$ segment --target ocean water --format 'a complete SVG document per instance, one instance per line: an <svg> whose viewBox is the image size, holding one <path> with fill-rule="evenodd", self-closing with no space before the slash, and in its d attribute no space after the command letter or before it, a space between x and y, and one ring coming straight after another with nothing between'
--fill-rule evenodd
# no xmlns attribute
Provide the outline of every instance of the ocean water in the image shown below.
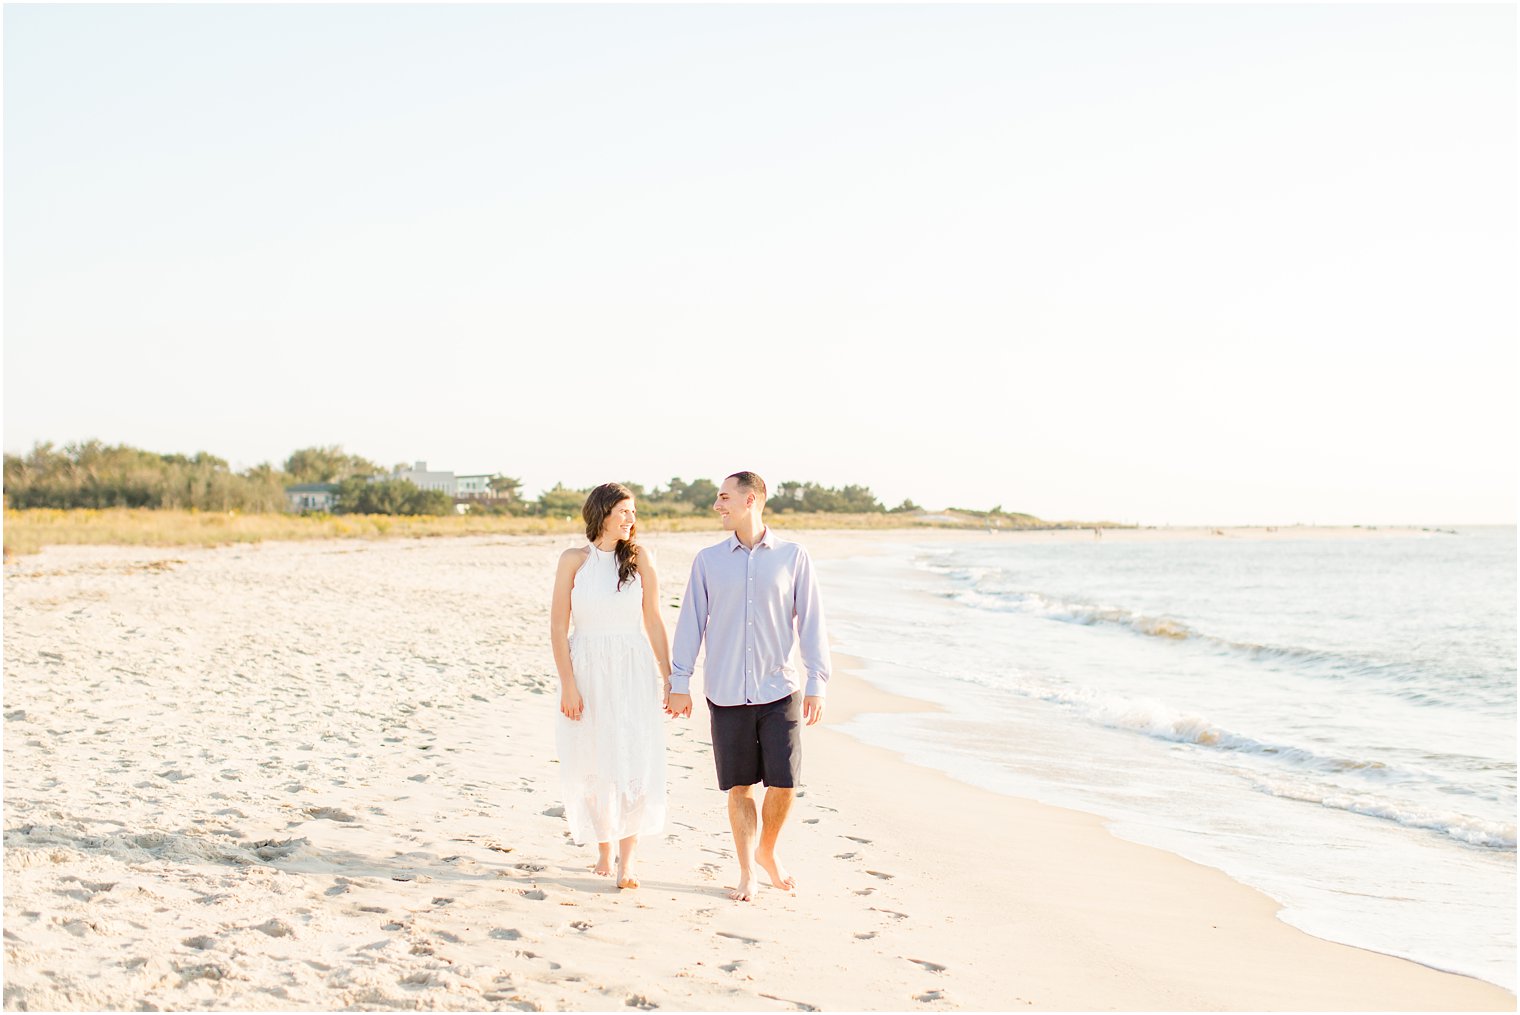
<svg viewBox="0 0 1520 1015"><path fill-rule="evenodd" d="M1214 537L1164 542L1100 541L958 545L885 541L868 554L818 565L836 647L867 662L865 677L886 689L940 702L944 714L861 715L846 731L979 786L1103 815L1115 833L1223 870L1283 903L1281 919L1310 933L1516 988L1516 535L1514 527L1478 527L1406 536L1259 541Z"/></svg>

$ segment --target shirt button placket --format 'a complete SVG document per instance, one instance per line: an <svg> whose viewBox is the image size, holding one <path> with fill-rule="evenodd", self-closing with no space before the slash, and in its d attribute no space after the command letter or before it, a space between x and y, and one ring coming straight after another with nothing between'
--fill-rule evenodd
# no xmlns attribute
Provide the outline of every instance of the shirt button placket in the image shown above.
<svg viewBox="0 0 1520 1015"><path fill-rule="evenodd" d="M746 701L753 702L755 698L751 691L751 684L755 682L753 667L754 663L753 654L753 629L752 602L746 593L746 607L745 614L747 623L745 635L746 649L746 676L745 697ZM753 581L754 553L752 549L747 555L746 564L747 581Z"/></svg>

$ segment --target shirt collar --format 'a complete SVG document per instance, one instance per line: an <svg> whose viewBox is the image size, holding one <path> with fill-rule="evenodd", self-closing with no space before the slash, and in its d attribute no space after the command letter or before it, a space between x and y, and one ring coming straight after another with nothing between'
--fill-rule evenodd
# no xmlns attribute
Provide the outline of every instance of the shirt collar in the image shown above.
<svg viewBox="0 0 1520 1015"><path fill-rule="evenodd" d="M774 547L774 538L768 524L761 538L757 541L756 546L763 546L769 549ZM727 541L727 545L730 552L737 548L742 548L743 544L738 538L736 533L731 533Z"/></svg>

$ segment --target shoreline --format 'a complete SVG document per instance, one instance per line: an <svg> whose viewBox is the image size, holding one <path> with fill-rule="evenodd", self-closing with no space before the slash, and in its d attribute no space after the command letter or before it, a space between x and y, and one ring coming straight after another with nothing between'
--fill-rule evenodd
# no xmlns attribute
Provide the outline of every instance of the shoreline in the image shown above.
<svg viewBox="0 0 1520 1015"><path fill-rule="evenodd" d="M591 853L566 842L553 752L556 687L545 638L552 561L569 536L267 543L215 549L59 548L5 570L6 1008L366 1008L778 1010L1211 1009L1515 1009L1515 995L1493 984L1313 937L1279 921L1273 900L1211 868L1113 836L1100 817L982 790L859 741L839 727L863 712L926 711L926 704L875 688L840 654L824 722L806 732L807 774L781 848L803 889L795 896L765 888L751 905L731 903L732 845L702 716L669 725L669 822L642 850L643 889L619 893L586 871ZM693 551L715 539L706 533L652 534L669 624ZM814 553L866 553L877 533L807 534Z"/></svg>
<svg viewBox="0 0 1520 1015"><path fill-rule="evenodd" d="M1117 835L1101 815L982 788L930 767L915 764L894 750L870 745L837 728L828 732L850 744L828 746L831 757L845 757L858 748L875 755L874 769L891 771L897 785L914 786L913 796L934 803L924 822L937 838L995 840L1002 829L1038 827L1043 841L1015 847L1014 855L1034 854L1048 863L1062 838L1085 840L1072 851L1101 853L1105 877L1119 876L1125 887L1113 888L1098 901L1061 902L1103 917L1083 928L1127 964L1144 954L1154 984L1176 994L1164 1004L1079 995L1042 1006L1075 1009L1103 1007L1256 1010L1419 1010L1468 1009L1515 1010L1515 994L1489 981L1311 934L1280 920L1281 903L1218 869ZM938 704L879 689L861 674L860 661L836 652L835 680L843 692L862 701L856 708L835 709L825 718L836 726L862 714L943 712ZM1062 922L1046 897L1030 902L1031 890L1010 884L1001 896L1010 911L1040 913L1038 921ZM1153 930L1168 943L1161 953L1108 925L1129 918L1141 926L1161 913L1167 925ZM886 808L883 795L868 782L846 776L845 792L854 803ZM970 872L987 851L976 847L958 866ZM1043 876L1051 876L1070 863L1046 865ZM1061 898L1080 895L1079 888L1067 887ZM1069 874L1072 886L1082 881L1085 872ZM973 889L983 899L993 885ZM1341 979L1369 977L1358 986ZM1090 837L1108 840L1099 847Z"/></svg>

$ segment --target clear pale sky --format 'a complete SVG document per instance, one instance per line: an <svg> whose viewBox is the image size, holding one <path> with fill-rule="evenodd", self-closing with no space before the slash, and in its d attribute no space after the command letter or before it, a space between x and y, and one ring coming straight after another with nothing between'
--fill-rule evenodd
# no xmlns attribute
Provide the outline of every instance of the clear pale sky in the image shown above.
<svg viewBox="0 0 1520 1015"><path fill-rule="evenodd" d="M529 490L617 478L652 484L755 468L769 479L869 484L886 501L1024 510L1044 517L1159 522L1514 522L1516 505L1517 205L1516 13L1513 6L6 6L4 13L4 448L96 438L164 451L210 450L243 467L331 442L379 461L521 476Z"/></svg>

